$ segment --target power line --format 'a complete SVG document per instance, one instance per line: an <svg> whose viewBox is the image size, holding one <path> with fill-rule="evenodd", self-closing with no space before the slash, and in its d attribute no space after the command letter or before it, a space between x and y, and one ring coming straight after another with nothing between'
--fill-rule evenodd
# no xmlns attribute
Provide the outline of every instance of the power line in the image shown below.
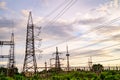
<svg viewBox="0 0 120 80"><path fill-rule="evenodd" d="M52 15L57 11L63 6L68 3L69 3L69 0L67 1L65 0L53 10L48 14L44 17L44 19L41 20L43 20L46 18L50 17ZM71 0L70 1L71 3ZM39 22L38 21L38 23L39 23ZM36 24L37 24L37 23L36 22Z"/></svg>
<svg viewBox="0 0 120 80"><path fill-rule="evenodd" d="M48 14L42 19L42 22L45 18L49 17L62 7L61 6L63 6L65 4L67 4L63 9L58 13L59 15L55 16L55 18L60 15L61 12L63 12L65 8L67 8L67 6L69 6L70 3L73 2L73 0L70 1L66 1L66 0L62 3L56 8ZM35 38L38 38L38 36L40 35L41 31L40 29L42 29L41 27L36 27L37 29L39 29L38 34L35 36ZM46 24L46 26L49 25L50 23ZM51 20L51 22L54 20L54 18ZM67 3L68 3L68 4ZM38 22L39 23L39 22ZM37 24L37 23L36 23Z"/></svg>
<svg viewBox="0 0 120 80"><path fill-rule="evenodd" d="M54 9L56 10L54 10L49 14L46 16L45 17L43 20L51 15L58 10L59 10L60 7L64 4L66 4L64 8L54 17L50 22L49 20L49 24L48 22L45 26L47 26L51 24L55 23L55 21L59 18L71 7L72 7L72 5L78 0L71 0L71 1L64 3L65 1L56 8Z"/></svg>
<svg viewBox="0 0 120 80"><path fill-rule="evenodd" d="M65 13L68 9L74 5L77 0L71 0L60 12L60 14L59 12L57 16L52 19L54 20L51 20L51 23L46 24L46 26L52 24ZM40 33L39 31L37 36L39 36L39 32Z"/></svg>
<svg viewBox="0 0 120 80"><path fill-rule="evenodd" d="M73 49L69 50L72 51L74 51L79 49L79 50L87 47L99 44L101 42L111 41L109 40L113 38L117 35L114 35L109 38L101 40L91 44L84 46ZM63 52L65 52L64 50Z"/></svg>
<svg viewBox="0 0 120 80"><path fill-rule="evenodd" d="M72 51L83 49L90 46L96 45L102 42L102 43L108 41L112 40L114 38L118 35L120 35L118 34L116 35L114 35L109 38L104 39L91 44L80 47L73 49L69 50L70 52L74 52ZM62 51L62 53L65 53L67 51ZM102 48L103 49L106 47ZM112 46L114 46L113 44ZM111 46L110 45L110 47L111 47Z"/></svg>
<svg viewBox="0 0 120 80"><path fill-rule="evenodd" d="M96 31L104 27L105 25L114 23L116 21L120 19L120 17L116 18L112 20L108 21L110 22L104 23L103 24L96 27L82 34L79 34L76 36L71 37L66 40L62 41L52 45L42 48L43 49L47 49L55 46L66 42L66 41L70 41L78 37L82 37L84 35L91 33L92 31Z"/></svg>
<svg viewBox="0 0 120 80"><path fill-rule="evenodd" d="M120 60L120 58L116 58L116 59L105 60L93 62L93 63L104 62L108 62L113 61ZM81 64L85 64L89 62L84 62L86 63L78 63Z"/></svg>
<svg viewBox="0 0 120 80"><path fill-rule="evenodd" d="M60 14L59 12L57 16L53 18L54 19L49 22L51 23L47 23L49 24L47 25L52 24L59 18L68 10L70 9L68 8L70 8L75 4L77 0L73 0L67 4L60 12Z"/></svg>
<svg viewBox="0 0 120 80"><path fill-rule="evenodd" d="M101 61L92 62L94 63L101 62L108 62L113 61L120 60L120 58L116 58L118 59L113 59Z"/></svg>
<svg viewBox="0 0 120 80"><path fill-rule="evenodd" d="M120 45L120 43L116 44L109 46L98 49L92 51L96 52L100 50L102 50L113 47ZM81 54L76 54L78 55L73 55L76 56ZM85 51L84 53L86 53ZM88 51L87 53L89 53ZM83 53L82 52L82 54L83 54ZM99 54L98 53L98 55L99 55ZM93 56L94 56L94 55L93 54Z"/></svg>
<svg viewBox="0 0 120 80"><path fill-rule="evenodd" d="M50 16L61 8L61 6L62 6L68 3L72 3L70 2L74 0L72 0L69 2L65 0L64 2L59 5L52 11L47 15L44 17L49 17Z"/></svg>

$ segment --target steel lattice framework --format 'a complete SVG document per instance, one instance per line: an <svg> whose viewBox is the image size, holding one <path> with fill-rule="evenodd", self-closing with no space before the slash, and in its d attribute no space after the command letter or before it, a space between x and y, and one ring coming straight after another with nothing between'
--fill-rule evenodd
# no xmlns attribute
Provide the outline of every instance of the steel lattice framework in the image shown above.
<svg viewBox="0 0 120 80"><path fill-rule="evenodd" d="M15 63L14 65L15 62L14 58L15 60L14 54L14 34L12 32L11 40L11 44L13 43L13 45L11 45L10 44L10 50L9 61L8 68L10 69L15 67Z"/></svg>
<svg viewBox="0 0 120 80"><path fill-rule="evenodd" d="M0 45L3 45L1 46L5 45L9 45L10 47L9 55L0 55L0 58L8 58L9 59L8 66L8 74L6 75L11 76L13 76L15 71L14 72L15 66L15 62L14 49L15 44L14 41L14 33L12 33L11 37L11 41L0 41Z"/></svg>
<svg viewBox="0 0 120 80"><path fill-rule="evenodd" d="M34 38L34 26L32 18L32 16L31 11L29 14L27 28L26 42L26 47L25 56L23 68L23 72L24 74L28 74L28 76L32 76L31 75L36 73L37 69L36 57L35 56L35 51Z"/></svg>
<svg viewBox="0 0 120 80"><path fill-rule="evenodd" d="M60 68L60 60L59 55L60 53L58 51L58 47L56 47L56 51L55 64L55 68L59 70Z"/></svg>

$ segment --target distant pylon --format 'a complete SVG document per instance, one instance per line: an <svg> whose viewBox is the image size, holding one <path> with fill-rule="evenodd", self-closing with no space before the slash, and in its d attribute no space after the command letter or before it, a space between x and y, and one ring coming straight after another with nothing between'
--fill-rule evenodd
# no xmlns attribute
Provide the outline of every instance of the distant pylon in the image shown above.
<svg viewBox="0 0 120 80"><path fill-rule="evenodd" d="M69 71L69 57L70 55L68 51L68 44L66 47L67 51L67 55L66 53L67 59L67 71Z"/></svg>
<svg viewBox="0 0 120 80"><path fill-rule="evenodd" d="M88 57L88 65L90 70L92 70L92 58L91 55L89 59Z"/></svg>
<svg viewBox="0 0 120 80"><path fill-rule="evenodd" d="M11 42L13 45L10 45L10 50L9 54L10 52L9 59L8 68L10 69L15 67L15 63L14 65L15 62L14 57L15 59L14 55L14 33L12 33L11 38Z"/></svg>
<svg viewBox="0 0 120 80"><path fill-rule="evenodd" d="M26 48L24 62L23 69L23 73L28 76L32 76L31 75L36 73L37 69L37 66L35 54L35 50L34 37L34 26L31 12L29 12L28 22L27 26L27 30L26 43Z"/></svg>
<svg viewBox="0 0 120 80"><path fill-rule="evenodd" d="M11 44L10 42L11 45L10 46L9 57L8 70L8 76L13 76L15 71L14 69L15 67L15 62L14 49L15 44L14 43L14 33L12 31L11 38Z"/></svg>
<svg viewBox="0 0 120 80"><path fill-rule="evenodd" d="M47 62L45 62L45 71L47 71Z"/></svg>
<svg viewBox="0 0 120 80"><path fill-rule="evenodd" d="M61 67L59 66L61 65L60 62L59 54L60 54L58 51L58 47L56 47L56 51L55 55L56 53L55 62L55 69L56 67L57 71L60 71Z"/></svg>

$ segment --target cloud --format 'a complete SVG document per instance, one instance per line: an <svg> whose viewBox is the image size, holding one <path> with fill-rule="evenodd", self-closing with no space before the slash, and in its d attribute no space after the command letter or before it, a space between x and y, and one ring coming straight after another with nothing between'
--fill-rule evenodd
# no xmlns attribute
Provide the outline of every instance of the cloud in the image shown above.
<svg viewBox="0 0 120 80"><path fill-rule="evenodd" d="M102 56L107 57L111 57L111 55L109 55L109 51L107 50L86 50L88 51L84 51L80 52L82 51L72 52L75 54L70 54L74 57L72 58L79 57L84 57L82 56L86 57L93 56L100 57L104 57Z"/></svg>
<svg viewBox="0 0 120 80"><path fill-rule="evenodd" d="M120 27L119 26L109 26L110 25L100 26L98 27L99 29L98 30L96 30L96 27L95 30L96 30L96 34L99 34L100 35L100 34L104 36L107 35L107 36L114 36L114 38L113 38L115 40L115 39L118 39L118 37L120 32L119 31L120 31ZM99 27L101 27L100 29ZM115 37L114 35L116 35ZM118 35L117 35L118 34Z"/></svg>
<svg viewBox="0 0 120 80"><path fill-rule="evenodd" d="M48 24L47 26L43 27L42 31L43 30L42 32L45 34L43 35L51 36L51 40L52 38L56 39L54 38L59 39L61 38L62 39L68 38L74 35L71 34L74 32L73 25L72 24L68 24L59 22L55 22L54 24ZM46 37L46 38L47 38L48 37ZM50 37L49 36L49 38L50 38ZM44 37L45 37L45 36L44 36Z"/></svg>
<svg viewBox="0 0 120 80"><path fill-rule="evenodd" d="M25 9L21 10L21 12L24 17L28 17L29 13L31 10L28 10Z"/></svg>
<svg viewBox="0 0 120 80"><path fill-rule="evenodd" d="M13 21L9 19L8 19L5 17L1 17L0 20L0 28L12 27L13 25Z"/></svg>
<svg viewBox="0 0 120 80"><path fill-rule="evenodd" d="M14 25L12 20L5 17L0 17L0 39L8 39L10 35L10 31L12 31L12 28Z"/></svg>
<svg viewBox="0 0 120 80"><path fill-rule="evenodd" d="M79 17L78 16L76 21L70 22L67 21L69 20L63 20L49 23L48 20L44 20L43 17L39 16L34 17L33 15L33 20L35 24L38 21L40 21L40 25L39 26L42 24L45 24L45 25L45 26L42 26L42 32L40 36L40 37L42 36L43 41L45 40L47 40L46 43L43 42L44 46L45 45L53 44L59 40L60 41L68 39L70 37L76 36L77 34L88 31L90 29L88 28L93 29L93 27L98 26L98 24L101 24L110 19L112 19L119 16L119 15L113 14L117 12L117 14L120 12L116 10L112 11L114 9L109 8L108 5L102 5L94 11L95 13L88 12L87 14L81 14ZM25 46L26 28L28 15L30 10L24 9L22 10L21 11L22 16L23 15L21 20L16 20L14 24L15 24L15 36L16 40L15 42L17 47L16 50L17 50L16 55L16 61L19 62L19 61L24 58L22 57L25 52L23 49ZM94 31L93 34L88 35L84 36L87 37L83 40L81 41L81 36L79 39L73 40L75 41L68 43L72 46L70 46L71 49L78 46L84 46L89 44L92 40L95 41L96 39L99 40L99 39L102 40L104 36L102 35L97 35L97 33L108 33L106 34L112 33L116 33L119 31L119 27L114 25L115 26L107 26L109 25L105 26L96 33ZM110 56L107 51L103 50L89 50L89 48L87 48L86 51L84 50L73 52L75 54L70 54L76 57L83 56L103 56L107 57ZM11 27L9 26L12 26L12 20L2 17L0 17L0 33L1 31L0 37L1 39L10 37L7 33L8 29L9 31ZM51 54L52 51L54 51L54 48L50 49L51 52L50 53L49 50L44 51L44 53L45 53L49 52L48 54ZM115 36L114 36L113 40L119 40L119 35ZM63 49L65 45L65 44L64 44L59 48L62 50L65 50ZM47 55L47 58L45 54L45 58L43 61L46 59L46 60L51 56ZM98 46L94 49L101 47L102 46ZM4 3L4 7L6 7L6 3ZM21 64L23 62L20 62L20 66ZM91 37L92 39L90 42ZM22 52L18 51L21 50ZM46 24L48 23L48 25L46 25ZM21 55L21 56L19 55L20 53ZM105 15L108 14L110 15ZM84 41L84 43L82 42L83 41ZM72 21L72 19L70 20ZM2 4L3 6L3 3ZM112 10L109 10L110 9ZM103 37L100 37L101 36ZM104 43L103 44L104 46ZM93 45L92 46L93 48ZM62 49L61 48L62 46Z"/></svg>
<svg viewBox="0 0 120 80"><path fill-rule="evenodd" d="M43 0L43 2L48 8L48 3L49 5L48 1L49 0Z"/></svg>
<svg viewBox="0 0 120 80"><path fill-rule="evenodd" d="M95 18L83 19L79 20L78 23L81 24L87 25L98 24L102 23L106 20L105 19L104 17L97 17L99 18Z"/></svg>
<svg viewBox="0 0 120 80"><path fill-rule="evenodd" d="M7 3L3 1L1 2L0 3L0 9L2 10L6 10L7 9L6 4Z"/></svg>

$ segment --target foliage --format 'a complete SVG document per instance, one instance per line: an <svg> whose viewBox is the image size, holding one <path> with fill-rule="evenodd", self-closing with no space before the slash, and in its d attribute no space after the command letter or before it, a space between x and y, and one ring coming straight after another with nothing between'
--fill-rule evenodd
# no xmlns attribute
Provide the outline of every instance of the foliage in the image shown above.
<svg viewBox="0 0 120 80"><path fill-rule="evenodd" d="M103 71L103 66L100 64L93 64L92 69L94 72L99 74L100 73Z"/></svg>
<svg viewBox="0 0 120 80"><path fill-rule="evenodd" d="M60 68L52 68L47 71L48 72L54 73L58 72L60 72L64 71Z"/></svg>
<svg viewBox="0 0 120 80"><path fill-rule="evenodd" d="M49 72L43 73L39 73L31 77L28 77L30 78L23 76L25 75L20 74L16 74L12 77L8 77L5 75L0 75L0 80L120 80L120 71L103 71L99 74L101 75L97 75L96 73L88 71L73 71L69 72L63 72L57 73ZM40 76L43 75L45 76Z"/></svg>
<svg viewBox="0 0 120 80"><path fill-rule="evenodd" d="M7 73L7 68L1 67L0 68L0 74L2 75L6 75Z"/></svg>

